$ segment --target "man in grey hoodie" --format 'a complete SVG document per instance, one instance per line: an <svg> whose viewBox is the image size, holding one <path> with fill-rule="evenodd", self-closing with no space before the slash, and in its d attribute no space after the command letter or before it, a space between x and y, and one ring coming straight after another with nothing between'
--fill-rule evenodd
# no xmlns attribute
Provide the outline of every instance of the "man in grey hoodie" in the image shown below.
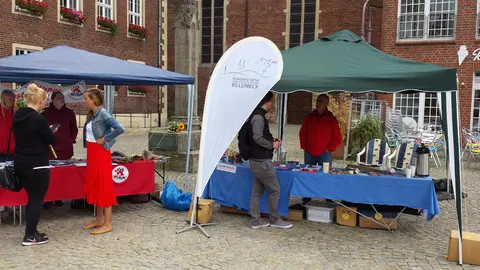
<svg viewBox="0 0 480 270"><path fill-rule="evenodd" d="M258 107L255 109L250 118L251 130L252 153L249 161L251 169L254 175L254 183L251 196L250 207L251 215L252 219L251 228L260 228L269 226L279 228L291 228L293 224L283 221L280 217L278 211L278 203L280 195L280 188L273 165L272 160L274 149L280 149L281 143L278 139L274 139L269 129L269 125L265 115L271 109L273 102L273 93L269 92L261 101ZM259 202L266 188L268 192L269 218L269 222L262 220L260 216Z"/></svg>

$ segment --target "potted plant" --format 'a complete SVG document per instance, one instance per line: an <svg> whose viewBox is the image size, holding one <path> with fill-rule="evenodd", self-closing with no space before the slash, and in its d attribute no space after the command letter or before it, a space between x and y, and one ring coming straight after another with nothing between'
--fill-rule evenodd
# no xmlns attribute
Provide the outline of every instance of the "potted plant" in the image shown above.
<svg viewBox="0 0 480 270"><path fill-rule="evenodd" d="M371 116L366 117L361 119L355 126L352 131L351 139L351 143L352 151L356 153L360 152L366 145L370 140L375 139L382 139L385 137L382 128L382 124L379 118Z"/></svg>
<svg viewBox="0 0 480 270"><path fill-rule="evenodd" d="M15 1L16 5L16 9L21 11L25 11L39 16L44 15L48 8L48 4L38 0L17 0Z"/></svg>
<svg viewBox="0 0 480 270"><path fill-rule="evenodd" d="M148 88L144 86L130 86L128 89L128 91L132 93L145 94L148 90Z"/></svg>
<svg viewBox="0 0 480 270"><path fill-rule="evenodd" d="M60 10L61 18L64 20L69 21L74 23L83 24L87 19L87 17L82 13L84 12L80 11L70 8L61 8Z"/></svg>
<svg viewBox="0 0 480 270"><path fill-rule="evenodd" d="M111 33L116 34L118 33L118 23L114 20L109 19L104 17L99 16L98 18L97 16L97 24L102 28L109 30Z"/></svg>
<svg viewBox="0 0 480 270"><path fill-rule="evenodd" d="M136 36L140 38L145 39L147 35L147 31L145 27L133 24L129 24L129 26L128 30L130 34Z"/></svg>
<svg viewBox="0 0 480 270"><path fill-rule="evenodd" d="M349 113L349 106L351 97L349 93L339 93L337 94L328 94L330 101L328 108L336 118L339 124L340 129L342 136L342 140L341 144L332 155L333 158L343 158L345 150L346 140L346 136L348 131Z"/></svg>

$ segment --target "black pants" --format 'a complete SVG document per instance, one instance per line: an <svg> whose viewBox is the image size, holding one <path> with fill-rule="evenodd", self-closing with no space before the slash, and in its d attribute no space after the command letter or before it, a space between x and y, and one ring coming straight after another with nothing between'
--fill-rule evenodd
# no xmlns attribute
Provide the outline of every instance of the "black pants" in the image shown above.
<svg viewBox="0 0 480 270"><path fill-rule="evenodd" d="M34 235L37 231L37 227L40 217L40 215L45 196L49 186L50 178L50 173L49 169L42 169L34 170L30 169L24 170L15 168L15 172L17 176L21 182L28 196L28 202L26 208L26 228L25 233L26 237Z"/></svg>

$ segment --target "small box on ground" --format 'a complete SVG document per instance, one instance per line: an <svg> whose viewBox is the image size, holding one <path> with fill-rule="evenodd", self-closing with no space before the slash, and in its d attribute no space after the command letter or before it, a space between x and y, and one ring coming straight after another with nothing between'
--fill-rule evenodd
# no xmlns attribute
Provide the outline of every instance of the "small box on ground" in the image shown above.
<svg viewBox="0 0 480 270"><path fill-rule="evenodd" d="M359 227L365 228L380 229L386 229L385 224L390 226L390 230L396 230L398 226L398 219L395 220L398 214L394 212L379 212L361 210L358 212L370 218L359 215Z"/></svg>
<svg viewBox="0 0 480 270"><path fill-rule="evenodd" d="M467 264L476 265L480 265L480 234L465 232L463 232L462 243L462 251L463 263ZM448 249L448 253L447 260L455 262L459 262L459 247L458 249L459 241L459 234L457 230L452 230Z"/></svg>
<svg viewBox="0 0 480 270"><path fill-rule="evenodd" d="M336 209L336 220L337 224L347 226L354 227L358 226L357 225L358 216L356 212L358 208L354 207L350 207L350 209L346 208L342 206L337 206Z"/></svg>
<svg viewBox="0 0 480 270"><path fill-rule="evenodd" d="M332 223L334 219L336 204L322 201L314 201L312 200L305 205L307 210L307 220L325 223Z"/></svg>
<svg viewBox="0 0 480 270"><path fill-rule="evenodd" d="M199 199L198 210L198 218L197 223L200 224L205 224L210 222L213 217L213 206L215 205L215 201L213 200L203 199ZM193 203L192 201L188 215L188 220L190 221L192 213L192 209Z"/></svg>

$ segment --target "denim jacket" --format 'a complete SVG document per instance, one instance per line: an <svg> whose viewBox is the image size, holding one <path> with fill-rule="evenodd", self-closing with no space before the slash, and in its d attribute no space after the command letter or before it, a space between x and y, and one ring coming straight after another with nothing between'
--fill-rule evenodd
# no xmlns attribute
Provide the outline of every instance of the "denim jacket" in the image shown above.
<svg viewBox="0 0 480 270"><path fill-rule="evenodd" d="M95 139L105 138L104 139L105 142L103 146L106 150L110 150L115 143L116 142L115 138L117 137L125 131L124 127L113 117L101 106L95 113L92 118L85 123L83 133L83 143L86 148L86 126L91 120L92 124L92 131Z"/></svg>

